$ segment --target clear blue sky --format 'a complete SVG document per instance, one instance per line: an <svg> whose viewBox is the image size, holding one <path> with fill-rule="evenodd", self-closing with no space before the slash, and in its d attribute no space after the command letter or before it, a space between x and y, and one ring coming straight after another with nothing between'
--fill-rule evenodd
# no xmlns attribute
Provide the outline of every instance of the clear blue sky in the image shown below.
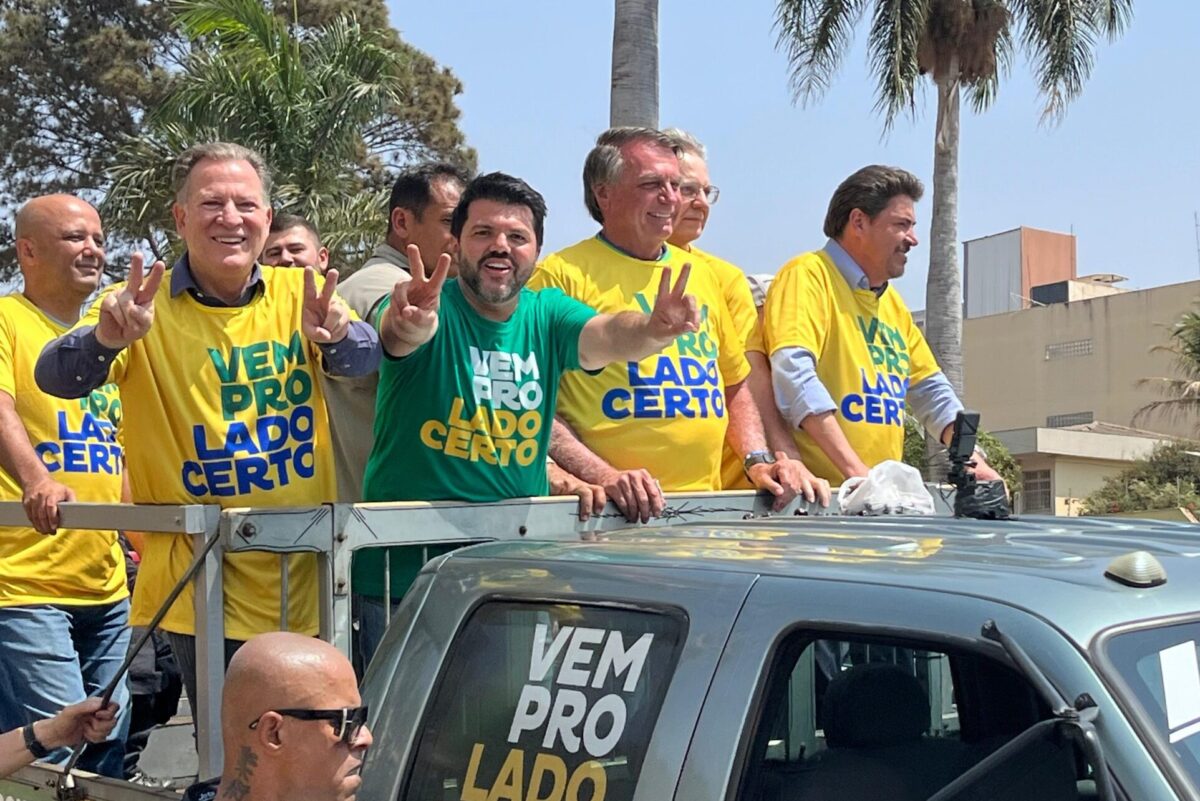
<svg viewBox="0 0 1200 801"><path fill-rule="evenodd" d="M1195 0L1140 0L1131 29L1115 44L1100 44L1091 81L1059 127L1038 126L1041 107L1025 58L1019 55L994 107L978 117L964 107L960 157L959 239L968 239L1025 225L1077 234L1079 273L1115 272L1129 277L1128 288L1142 288L1200 278L1193 213L1200 208L1200 3ZM709 147L710 172L722 195L700 244L751 272L773 272L794 254L822 245L821 225L829 196L840 180L864 163L881 162L904 166L931 183L935 101L931 84L914 120L902 118L884 140L865 54L866 19L837 79L824 99L804 107L791 104L785 59L774 48L772 1L662 0L659 10L661 123L690 129ZM452 69L464 83L462 126L484 170L503 170L523 177L546 196L550 208L544 254L572 243L596 231L582 204L581 169L584 155L608 120L613 3L609 0L519 0L499 5L472 0L452 5L389 0L392 23L408 41ZM899 287L912 308L924 308L929 195L918 207L922 248Z"/></svg>

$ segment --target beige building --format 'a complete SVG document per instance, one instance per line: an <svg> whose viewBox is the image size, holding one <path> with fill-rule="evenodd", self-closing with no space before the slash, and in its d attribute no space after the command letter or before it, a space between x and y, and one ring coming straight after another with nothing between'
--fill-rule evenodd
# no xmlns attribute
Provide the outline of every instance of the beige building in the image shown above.
<svg viewBox="0 0 1200 801"><path fill-rule="evenodd" d="M1085 497L1102 487L1105 478L1117 474L1134 461L1148 457L1156 446L1170 442L1171 438L1150 432L1104 423L1091 423L1061 428L1032 427L994 432L1022 467L1023 487L1017 511L1028 514L1078 515Z"/></svg>
<svg viewBox="0 0 1200 801"><path fill-rule="evenodd" d="M1016 311L964 319L965 404L981 412L983 426L991 431L1062 427L1101 421L1177 437L1197 438L1200 421L1136 416L1139 409L1159 397L1151 387L1138 386L1139 379L1175 375L1170 354L1151 352L1154 347L1168 342L1167 328L1200 300L1200 280L1137 291L1115 291L1111 282L1089 276L1034 288L1033 295L1064 300Z"/></svg>

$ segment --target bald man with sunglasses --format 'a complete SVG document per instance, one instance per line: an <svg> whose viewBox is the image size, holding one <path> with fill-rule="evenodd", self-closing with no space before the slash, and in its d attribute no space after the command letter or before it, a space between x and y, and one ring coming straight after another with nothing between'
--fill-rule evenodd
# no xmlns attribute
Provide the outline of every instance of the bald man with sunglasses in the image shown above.
<svg viewBox="0 0 1200 801"><path fill-rule="evenodd" d="M293 633L277 632L254 636L233 656L227 671L222 701L221 720L224 749L224 767L221 779L194 785L186 792L186 801L206 801L215 797L235 801L353 801L361 782L359 773L372 737L366 725L367 709L362 703L352 665L336 648L320 640Z"/></svg>

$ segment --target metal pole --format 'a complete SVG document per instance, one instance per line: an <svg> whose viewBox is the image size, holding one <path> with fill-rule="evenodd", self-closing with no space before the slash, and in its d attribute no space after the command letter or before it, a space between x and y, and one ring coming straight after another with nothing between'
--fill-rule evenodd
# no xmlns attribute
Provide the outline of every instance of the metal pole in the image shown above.
<svg viewBox="0 0 1200 801"><path fill-rule="evenodd" d="M289 631L289 610L290 554L284 553L280 555L280 631Z"/></svg>
<svg viewBox="0 0 1200 801"><path fill-rule="evenodd" d="M225 673L225 641L223 575L223 546L209 551L196 575L195 584L195 634L197 699L191 699L197 734L198 775L205 779L222 775L223 757L220 718L220 703ZM227 533L222 530L220 513L217 509L217 515L210 522L213 531L219 531L223 538Z"/></svg>

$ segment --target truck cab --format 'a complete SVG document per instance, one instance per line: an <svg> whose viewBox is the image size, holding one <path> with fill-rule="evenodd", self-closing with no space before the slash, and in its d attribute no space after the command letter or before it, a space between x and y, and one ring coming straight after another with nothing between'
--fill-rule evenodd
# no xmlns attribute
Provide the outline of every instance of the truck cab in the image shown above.
<svg viewBox="0 0 1200 801"><path fill-rule="evenodd" d="M931 518L796 518L613 531L588 542L504 542L467 547L429 563L410 591L363 683L376 743L365 765L361 801L639 801L677 797L691 801L855 801L859 799L1194 799L1200 774L1200 673L1197 658L1200 610L1194 526L1125 521L1035 519L993 522Z"/></svg>

